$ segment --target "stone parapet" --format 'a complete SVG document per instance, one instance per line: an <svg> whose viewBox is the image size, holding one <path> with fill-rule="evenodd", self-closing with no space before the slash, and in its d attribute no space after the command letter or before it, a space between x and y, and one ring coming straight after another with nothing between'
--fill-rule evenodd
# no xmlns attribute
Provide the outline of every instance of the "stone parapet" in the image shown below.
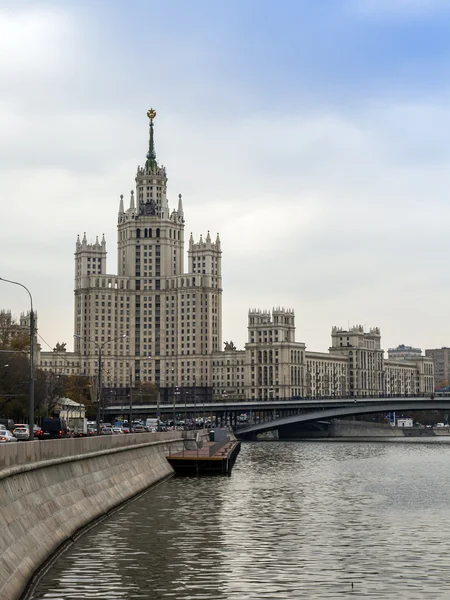
<svg viewBox="0 0 450 600"><path fill-rule="evenodd" d="M42 564L62 545L71 541L77 531L174 472L165 457L170 453L178 451L183 448L183 438L188 436L189 432L173 432L119 436L11 444L2 447L0 484L0 599L5 600L17 600L25 590L29 581Z"/></svg>

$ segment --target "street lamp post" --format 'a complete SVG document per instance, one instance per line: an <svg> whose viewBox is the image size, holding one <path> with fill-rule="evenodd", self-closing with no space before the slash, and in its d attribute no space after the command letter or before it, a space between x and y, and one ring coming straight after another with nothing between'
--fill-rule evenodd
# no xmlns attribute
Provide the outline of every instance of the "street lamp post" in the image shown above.
<svg viewBox="0 0 450 600"><path fill-rule="evenodd" d="M0 280L12 284L20 286L26 290L30 298L31 309L30 312L30 374L29 397L29 429L30 431L29 440L33 442L34 436L34 381L35 375L34 352L34 344L35 326L32 295L26 286L18 282L5 279L0 277Z"/></svg>
<svg viewBox="0 0 450 600"><path fill-rule="evenodd" d="M130 432L131 434L132 424L132 420L133 400L132 379L132 367L130 362L125 362L126 365L128 369L129 375L129 391L130 389L129 398L129 424Z"/></svg>
<svg viewBox="0 0 450 600"><path fill-rule="evenodd" d="M102 349L108 344L123 338L127 337L127 335L123 334L111 340L107 340L101 344L96 341L77 334L73 334L75 338L80 339L93 344L96 346L98 353L98 383L97 400L96 423L97 435L101 434L100 433L100 411L102 399Z"/></svg>
<svg viewBox="0 0 450 600"><path fill-rule="evenodd" d="M180 395L180 392L178 386L176 386L174 390L173 401L173 427L175 431L176 425L176 399L179 400L176 397Z"/></svg>
<svg viewBox="0 0 450 600"><path fill-rule="evenodd" d="M132 424L132 415L133 403L132 405L133 399L132 378L132 372L131 367L128 363L129 369L129 381L130 393L129 397L130 401L129 420L129 424L130 432L131 434Z"/></svg>
<svg viewBox="0 0 450 600"><path fill-rule="evenodd" d="M196 392L196 375L194 372L194 428L196 431L197 427L197 411Z"/></svg>

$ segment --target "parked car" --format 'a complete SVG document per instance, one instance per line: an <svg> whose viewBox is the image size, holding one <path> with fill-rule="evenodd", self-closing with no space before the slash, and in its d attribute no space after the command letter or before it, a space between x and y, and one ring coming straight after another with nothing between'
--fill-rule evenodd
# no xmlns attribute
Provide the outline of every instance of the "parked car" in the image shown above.
<svg viewBox="0 0 450 600"><path fill-rule="evenodd" d="M0 431L0 443L14 442L18 441L16 437L7 429L3 429L1 430Z"/></svg>
<svg viewBox="0 0 450 600"><path fill-rule="evenodd" d="M100 428L100 435L111 435L113 434L112 427L108 427L102 426Z"/></svg>
<svg viewBox="0 0 450 600"><path fill-rule="evenodd" d="M130 433L130 429L129 425L125 424L122 427L122 432L125 433Z"/></svg>
<svg viewBox="0 0 450 600"><path fill-rule="evenodd" d="M20 424L15 426L13 433L14 437L18 440L22 440L27 441L30 437L30 433L28 425Z"/></svg>

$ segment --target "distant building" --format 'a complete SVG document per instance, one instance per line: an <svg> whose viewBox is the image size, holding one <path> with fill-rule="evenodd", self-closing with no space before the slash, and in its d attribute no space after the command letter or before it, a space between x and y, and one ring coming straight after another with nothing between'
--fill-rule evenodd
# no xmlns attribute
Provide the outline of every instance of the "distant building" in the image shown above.
<svg viewBox="0 0 450 600"><path fill-rule="evenodd" d="M381 338L379 328L375 327L366 332L360 324L346 330L336 327L332 327L332 345L329 350L331 354L339 354L347 357L349 373L348 382L348 395L358 397L366 395L371 396L378 396L382 394L384 389L383 363L384 353L381 347Z"/></svg>
<svg viewBox="0 0 450 600"><path fill-rule="evenodd" d="M247 398L254 399L261 398L269 400L273 398L287 398L304 395L305 353L305 343L295 341L295 315L293 309L275 308L271 311L250 310L248 316L248 341L245 346L246 356L245 362L247 367L246 380Z"/></svg>
<svg viewBox="0 0 450 600"><path fill-rule="evenodd" d="M422 350L419 348L415 348L411 346L406 346L402 344L396 348L392 348L388 349L388 354L389 360L413 360L422 356Z"/></svg>
<svg viewBox="0 0 450 600"><path fill-rule="evenodd" d="M349 360L347 356L337 354L306 351L305 356L305 379L304 394L306 398L325 397L325 398L349 396L348 386L349 380Z"/></svg>
<svg viewBox="0 0 450 600"><path fill-rule="evenodd" d="M425 355L433 360L435 372L435 381L437 387L442 387L450 383L450 348L446 347L443 347L439 349L425 349Z"/></svg>
<svg viewBox="0 0 450 600"><path fill-rule="evenodd" d="M413 427L413 419L411 418L400 418L398 419L397 420L397 426L400 427Z"/></svg>

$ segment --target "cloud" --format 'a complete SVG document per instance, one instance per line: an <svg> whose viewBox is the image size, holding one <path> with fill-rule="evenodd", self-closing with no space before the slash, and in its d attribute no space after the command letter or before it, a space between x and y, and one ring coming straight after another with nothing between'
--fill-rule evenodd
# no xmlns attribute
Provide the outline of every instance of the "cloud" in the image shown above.
<svg viewBox="0 0 450 600"><path fill-rule="evenodd" d="M0 11L0 75L20 78L24 76L30 76L39 72L43 72L49 77L61 73L62 59L61 50L64 45L64 40L67 33L66 19L62 11L57 11L41 7L20 9L16 5L16 9Z"/></svg>
<svg viewBox="0 0 450 600"><path fill-rule="evenodd" d="M34 293L41 333L51 344L73 339L73 253L77 233L87 232L88 239L106 233L109 273L116 271L116 228L119 193L128 200L137 164L143 163L148 142L145 112L151 103L157 110L156 147L159 160L168 167L170 207L176 207L178 192L183 194L186 223L185 237L220 233L223 253L223 337L242 347L246 339L248 307L267 309L280 305L297 310L297 338L316 351L328 348L330 326L361 322L381 326L386 346L401 343L432 346L444 342L450 331L442 317L450 286L446 279L447 231L450 217L447 131L450 126L446 97L415 78L416 94L405 93L401 80L395 89L373 75L388 69L383 63L362 65L375 93L369 94L354 72L333 61L333 74L318 70L314 80L307 77L316 70L316 52L304 53L300 62L283 62L281 37L273 47L267 39L264 58L276 47L279 52L269 61L258 61L257 51L247 63L246 48L254 42L251 30L233 43L229 21L216 42L209 25L182 27L183 12L166 23L161 12L152 38L141 35L147 24L115 3L105 19L99 3L93 2L88 10L68 11L62 3L0 13L0 31L5 32L0 62L1 83L0 122L3 143L0 149L3 252L0 257L0 276L23 281ZM2 307L26 309L27 299L11 286L1 285ZM348 57L361 51L347 22L337 21L335 25L347 42ZM381 2L352 4L365 14L390 7ZM401 3L402 8L418 15L419 4ZM309 15L304 11L299 27L307 28ZM337 84L343 73L353 85ZM435 62L428 56L423 64L428 68ZM321 61L330 48L321 47ZM226 39L229 45L218 48L219 41ZM258 76L264 73L265 90Z"/></svg>

